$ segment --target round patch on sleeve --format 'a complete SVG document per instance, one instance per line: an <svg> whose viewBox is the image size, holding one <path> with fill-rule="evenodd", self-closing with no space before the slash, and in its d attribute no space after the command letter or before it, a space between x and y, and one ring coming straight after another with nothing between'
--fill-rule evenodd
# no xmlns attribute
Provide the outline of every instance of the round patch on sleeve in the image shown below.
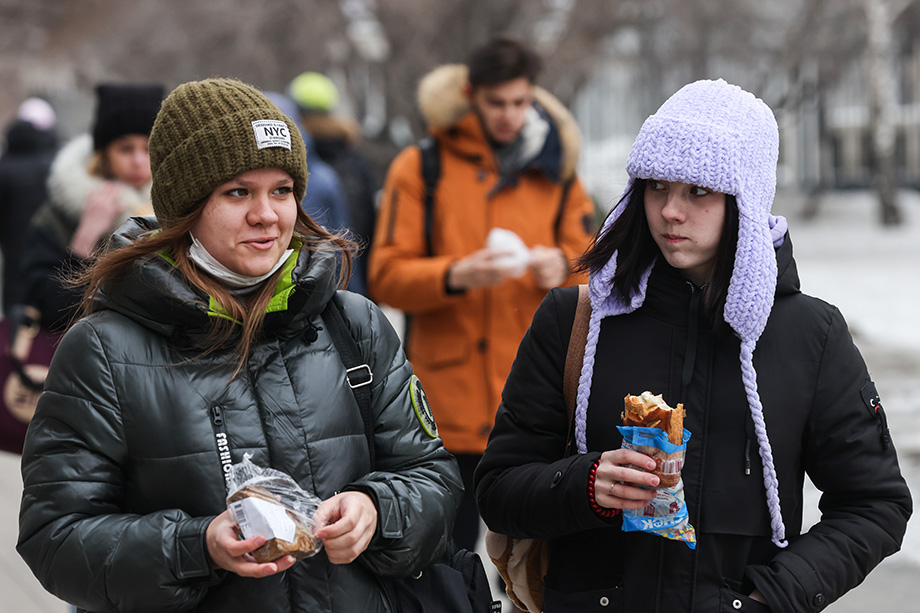
<svg viewBox="0 0 920 613"><path fill-rule="evenodd" d="M438 437L438 429L429 402L418 377L413 374L410 379L410 396L413 409L417 418L426 434L433 438Z"/></svg>

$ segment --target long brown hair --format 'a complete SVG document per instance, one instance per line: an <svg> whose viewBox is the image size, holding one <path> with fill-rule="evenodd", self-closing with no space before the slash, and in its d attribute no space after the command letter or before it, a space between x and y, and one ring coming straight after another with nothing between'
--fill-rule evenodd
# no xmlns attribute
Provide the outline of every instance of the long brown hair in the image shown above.
<svg viewBox="0 0 920 613"><path fill-rule="evenodd" d="M240 337L233 354L238 358L234 378L243 367L253 345L261 333L267 307L272 297L281 269L268 279L256 293L243 297L235 295L215 279L201 271L188 257L190 231L203 212L204 206L199 206L189 214L177 220L168 227L143 235L130 244L104 253L88 268L75 274L68 279L69 284L85 288L77 318L88 315L97 309L95 298L108 282L125 273L137 260L158 257L160 253L166 253L171 258L177 272L191 285L217 302L224 309L226 317L210 317L211 330L197 348L202 356L215 352L227 343L239 330ZM298 204L293 236L302 242L304 250L337 252L341 258L338 277L338 288L344 288L351 274L352 261L358 246L345 235L336 235L328 232L305 213Z"/></svg>

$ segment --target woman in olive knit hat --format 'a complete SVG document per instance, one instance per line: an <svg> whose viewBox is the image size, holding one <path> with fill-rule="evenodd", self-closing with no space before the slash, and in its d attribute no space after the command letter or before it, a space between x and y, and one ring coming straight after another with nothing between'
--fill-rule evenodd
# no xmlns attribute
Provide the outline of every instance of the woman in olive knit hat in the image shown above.
<svg viewBox="0 0 920 613"><path fill-rule="evenodd" d="M326 232L300 209L308 178L303 141L295 125L257 89L232 79L210 79L181 85L165 99L150 137L153 218L131 218L114 237L111 248L81 280L86 284L83 315L62 340L29 432L23 456L24 488L18 550L48 591L86 611L389 611L379 577L407 575L433 562L444 550L462 488L454 459L443 449L419 384L391 326L372 302L343 290L350 267L350 242ZM226 506L225 464L240 462L246 453L255 464L284 472L322 501L314 518L314 534L323 541L320 553L297 562L289 555L261 564L249 554L266 542L260 535L243 540ZM365 427L356 397L355 374L347 374L331 333L344 329L357 341L374 422ZM342 328L329 323L334 312L345 316Z"/></svg>

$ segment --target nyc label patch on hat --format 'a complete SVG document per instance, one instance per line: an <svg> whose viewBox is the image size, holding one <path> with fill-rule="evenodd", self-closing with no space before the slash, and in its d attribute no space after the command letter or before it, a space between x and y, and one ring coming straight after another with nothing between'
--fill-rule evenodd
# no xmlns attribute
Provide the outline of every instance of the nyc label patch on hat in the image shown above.
<svg viewBox="0 0 920 613"><path fill-rule="evenodd" d="M419 379L416 375L412 375L410 382L410 396L413 409L417 418L426 434L433 438L438 437L438 432L434 417L427 397L422 387Z"/></svg>
<svg viewBox="0 0 920 613"><path fill-rule="evenodd" d="M272 147L282 147L290 151L292 149L291 140L291 136L287 124L283 121L266 119L251 121L258 149L262 149Z"/></svg>

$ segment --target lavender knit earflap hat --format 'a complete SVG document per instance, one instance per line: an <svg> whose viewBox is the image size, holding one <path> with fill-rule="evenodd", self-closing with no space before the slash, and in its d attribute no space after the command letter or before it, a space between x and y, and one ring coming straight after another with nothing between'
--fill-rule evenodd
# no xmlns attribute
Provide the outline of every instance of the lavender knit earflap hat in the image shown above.
<svg viewBox="0 0 920 613"><path fill-rule="evenodd" d="M605 222L602 233L607 232L626 208L635 179L651 179L688 183L735 196L739 212L739 227L735 260L723 315L741 341L740 357L743 381L758 440L774 542L779 548L787 545L780 507L777 480L753 363L753 351L765 327L773 305L777 273L775 247L782 243L786 225L784 219L771 216L770 211L775 194L778 151L778 129L773 113L765 103L751 94L720 79L716 81L699 81L686 85L668 99L655 114L646 119L634 143L627 162L628 184L616 208ZM580 453L586 453L586 419L601 319L631 312L644 302L651 267L642 275L637 292L625 301L612 289L618 254L614 254L602 268L590 273L589 282L592 311L584 361L579 382L576 409L576 444Z"/></svg>

